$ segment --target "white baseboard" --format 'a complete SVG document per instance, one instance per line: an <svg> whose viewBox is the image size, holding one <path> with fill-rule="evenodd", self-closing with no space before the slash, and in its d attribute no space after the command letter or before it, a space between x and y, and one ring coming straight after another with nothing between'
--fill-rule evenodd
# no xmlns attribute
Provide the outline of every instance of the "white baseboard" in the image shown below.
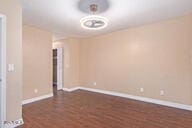
<svg viewBox="0 0 192 128"><path fill-rule="evenodd" d="M161 105L175 108L179 108L180 109L192 111L192 105L188 105L177 103L166 101L160 100L149 98L139 96L135 96L123 93L116 92L112 91L108 91L99 89L88 88L84 87L74 87L76 88L72 88L68 89L68 88L63 89L63 90L71 92L79 89L82 90L93 92L105 94L115 96L131 99L145 102Z"/></svg>
<svg viewBox="0 0 192 128"><path fill-rule="evenodd" d="M19 120L11 121L6 121L2 124L2 128L15 128L19 126L24 124L24 123L23 119L17 119Z"/></svg>
<svg viewBox="0 0 192 128"><path fill-rule="evenodd" d="M37 101L42 100L48 98L53 97L53 93L50 93L50 94L37 97L30 99L24 100L22 101L22 105L23 105Z"/></svg>
<svg viewBox="0 0 192 128"><path fill-rule="evenodd" d="M70 92L75 91L80 89L82 87L75 87L73 88L63 88L64 91Z"/></svg>

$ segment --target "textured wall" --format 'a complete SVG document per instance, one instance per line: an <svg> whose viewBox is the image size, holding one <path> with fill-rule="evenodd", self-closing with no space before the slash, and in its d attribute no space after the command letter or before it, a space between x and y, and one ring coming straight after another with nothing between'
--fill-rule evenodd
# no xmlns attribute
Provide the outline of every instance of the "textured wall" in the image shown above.
<svg viewBox="0 0 192 128"><path fill-rule="evenodd" d="M63 87L66 88L70 88L74 87L79 86L80 82L79 84L79 58L80 56L79 51L79 47L80 43L79 40L75 39L67 39L65 40L61 40L53 43L53 48L63 48L64 52L63 57L63 68L64 66L63 75L63 83L64 83Z"/></svg>
<svg viewBox="0 0 192 128"><path fill-rule="evenodd" d="M4 15L6 15L7 21L7 36L6 41L7 49L7 64L14 64L15 70L14 72L7 72L7 85L6 104L6 116L7 120L16 120L21 118L22 116L22 108L21 104L22 96L22 9L20 5L15 1L11 0L0 0L0 13Z"/></svg>
<svg viewBox="0 0 192 128"><path fill-rule="evenodd" d="M85 39L81 40L80 49L80 80L81 86L121 92L129 94L158 99L192 105L192 16L185 16L187 17L182 17L149 25L129 29L108 34ZM160 90L165 90L165 96L160 96ZM140 92L140 87L144 88L144 93ZM97 86L93 85L93 82L97 82Z"/></svg>
<svg viewBox="0 0 192 128"><path fill-rule="evenodd" d="M45 31L29 26L24 25L23 28L23 100L45 95L52 93L52 66L53 68L52 61L53 63L52 56L52 34L49 32ZM37 91L39 92L35 93L35 89L39 90Z"/></svg>

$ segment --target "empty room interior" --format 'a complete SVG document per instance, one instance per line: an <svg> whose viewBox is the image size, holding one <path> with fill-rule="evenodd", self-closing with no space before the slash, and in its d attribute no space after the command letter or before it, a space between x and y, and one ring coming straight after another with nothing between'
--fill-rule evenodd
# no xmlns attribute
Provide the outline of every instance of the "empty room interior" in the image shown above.
<svg viewBox="0 0 192 128"><path fill-rule="evenodd" d="M0 0L0 128L192 128L192 0Z"/></svg>

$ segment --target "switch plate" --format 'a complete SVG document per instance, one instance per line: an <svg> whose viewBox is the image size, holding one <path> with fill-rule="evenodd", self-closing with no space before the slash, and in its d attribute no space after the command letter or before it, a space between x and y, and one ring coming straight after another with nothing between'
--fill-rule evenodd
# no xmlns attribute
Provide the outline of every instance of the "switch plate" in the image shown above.
<svg viewBox="0 0 192 128"><path fill-rule="evenodd" d="M14 64L8 64L8 72L14 72Z"/></svg>
<svg viewBox="0 0 192 128"><path fill-rule="evenodd" d="M140 92L144 92L144 88L140 88Z"/></svg>
<svg viewBox="0 0 192 128"><path fill-rule="evenodd" d="M38 89L34 89L34 93L38 93Z"/></svg>
<svg viewBox="0 0 192 128"><path fill-rule="evenodd" d="M161 96L165 95L165 94L164 90L161 90L160 93Z"/></svg>

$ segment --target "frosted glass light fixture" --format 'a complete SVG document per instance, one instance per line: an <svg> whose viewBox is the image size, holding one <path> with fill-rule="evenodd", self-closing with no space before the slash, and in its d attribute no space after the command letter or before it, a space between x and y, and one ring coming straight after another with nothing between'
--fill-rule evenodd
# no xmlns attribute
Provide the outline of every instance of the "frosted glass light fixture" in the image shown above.
<svg viewBox="0 0 192 128"><path fill-rule="evenodd" d="M92 15L87 16L82 18L80 21L82 28L92 30L99 30L104 28L107 27L108 23L108 19L104 17L97 15L95 15L95 14L97 10L97 6L96 4L92 4L91 6L90 4L90 12L92 12Z"/></svg>

